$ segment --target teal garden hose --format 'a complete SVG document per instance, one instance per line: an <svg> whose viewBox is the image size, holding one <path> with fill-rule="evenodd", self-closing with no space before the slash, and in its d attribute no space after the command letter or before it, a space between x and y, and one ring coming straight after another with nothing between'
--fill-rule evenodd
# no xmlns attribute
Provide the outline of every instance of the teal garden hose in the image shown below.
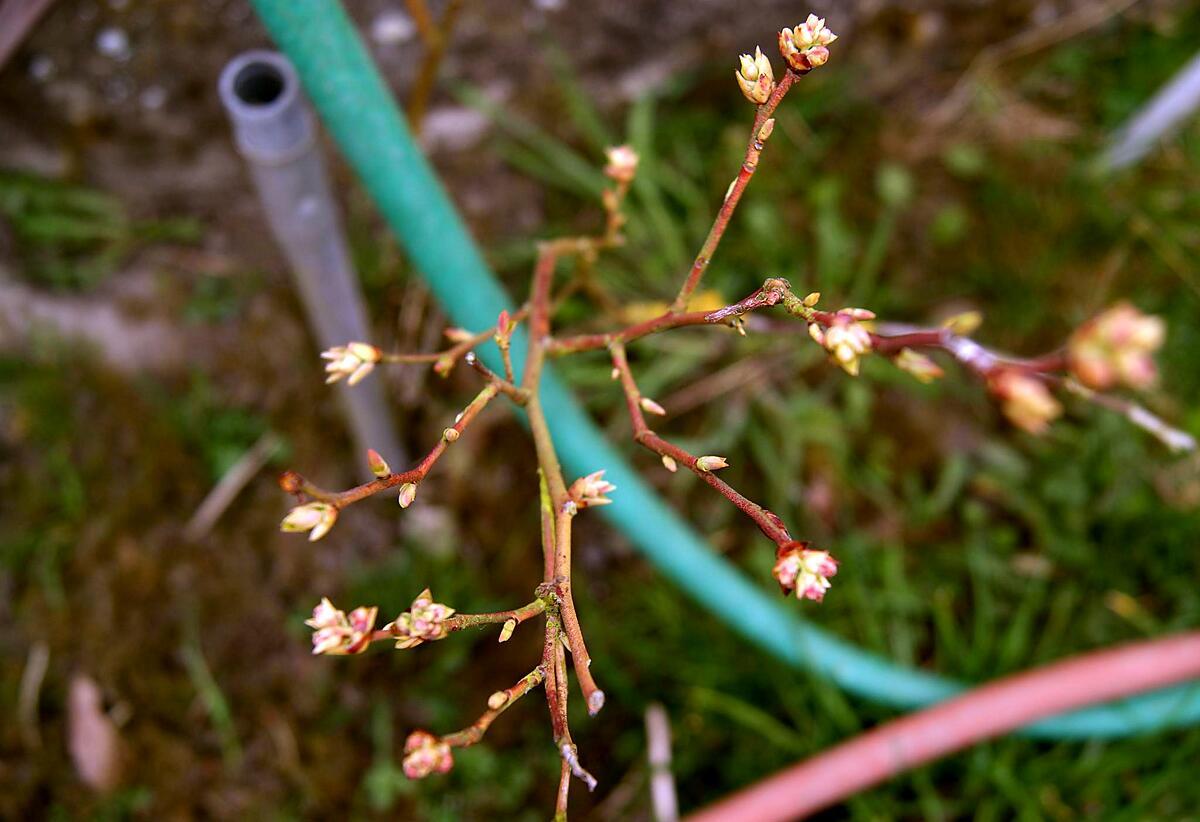
<svg viewBox="0 0 1200 822"><path fill-rule="evenodd" d="M295 66L316 110L454 324L477 329L493 325L499 310L513 306L484 261L460 217L415 142L353 26L337 0L251 0L268 31ZM930 673L899 666L849 644L812 625L747 580L731 563L720 557L651 490L602 435L549 368L542 383L543 404L567 473L584 474L601 465L621 491L603 512L659 570L727 624L786 663L812 671L852 693L895 708L912 709L938 702L968 689L968 685ZM1200 722L1200 683L1191 683L1042 720L1021 730L1027 736L1056 739L1118 737ZM514 339L514 362L523 362L524 337Z"/></svg>

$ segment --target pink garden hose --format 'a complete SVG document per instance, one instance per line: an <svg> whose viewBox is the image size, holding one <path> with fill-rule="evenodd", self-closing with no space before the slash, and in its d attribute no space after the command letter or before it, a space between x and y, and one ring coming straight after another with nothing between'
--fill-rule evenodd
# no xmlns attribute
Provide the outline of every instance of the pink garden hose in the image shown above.
<svg viewBox="0 0 1200 822"><path fill-rule="evenodd" d="M1200 677L1200 630L1161 639L1136 643L1084 654L1033 670L1003 678L885 724L789 768L687 817L687 822L779 822L801 818L907 770L979 742L1003 734L1047 716L1164 687Z"/></svg>

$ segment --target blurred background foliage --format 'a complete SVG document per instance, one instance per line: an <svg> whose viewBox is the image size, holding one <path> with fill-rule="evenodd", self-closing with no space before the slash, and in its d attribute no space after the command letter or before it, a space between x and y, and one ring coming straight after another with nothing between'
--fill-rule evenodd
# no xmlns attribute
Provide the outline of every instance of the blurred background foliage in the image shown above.
<svg viewBox="0 0 1200 822"><path fill-rule="evenodd" d="M439 465L417 505L401 516L388 499L358 505L318 547L273 533L286 504L267 473L252 483L211 535L189 544L178 530L212 484L268 430L288 444L271 465L296 467L326 485L351 482L360 467L326 393L283 274L234 249L212 264L205 220L172 209L134 218L119 197L88 185L7 172L0 179L6 262L26 284L85 299L104 294L146 248L175 248L146 275L155 310L212 341L178 373L122 373L84 347L40 333L23 353L1 357L0 707L0 815L16 818L301 818L540 819L550 805L557 765L539 699L517 706L445 777L410 783L398 768L403 736L414 726L446 732L470 723L491 691L515 681L539 654L534 629L499 648L490 633L465 635L412 652L310 660L302 619L321 595L398 614L424 585L464 612L522 603L539 572L533 460L512 415L494 410ZM899 661L977 682L1108 644L1194 627L1200 620L1199 461L1174 456L1119 418L1078 403L1041 439L1009 429L978 385L953 369L939 385L921 386L882 362L868 361L857 381L830 367L804 336L683 331L648 339L630 349L639 384L672 413L657 429L694 451L729 455L727 478L843 562L827 602L793 606L838 635ZM1200 35L1200 13L1184 2L1116 18L985 76L968 75L966 104L931 80L925 108L897 110L875 92L853 46L793 92L705 285L728 301L779 274L831 305L863 305L893 319L926 323L967 308L983 312L982 342L1020 354L1054 347L1079 322L1121 297L1168 320L1162 386L1146 402L1191 433L1200 433L1200 269L1200 129L1194 122L1129 172L1107 177L1093 164L1106 136L1191 56ZM581 819L648 819L643 708L661 701L672 716L680 802L691 809L894 715L752 649L651 571L614 532L590 518L579 525L579 607L608 706L598 719L572 718L581 750L603 787L577 802ZM602 147L628 140L643 158L629 208L628 245L600 261L595 276L620 315L671 297L740 159L750 112L729 77L734 55L713 55L625 103L600 107L566 44L545 36L527 57L551 79L526 105L499 105L475 79L449 76L444 93L492 123L484 151L516 190L537 190L537 220L503 237L480 228L490 258L515 295L525 291L533 241L596 227ZM995 741L900 777L828 813L828 818L1188 818L1200 804L1200 730L1108 742ZM382 342L409 348L437 346L441 320L360 192L347 193L351 237ZM122 788L97 798L74 779L64 745L68 678L83 671L100 682L128 757ZM666 474L651 455L624 446L649 479L721 550L769 589L770 545L691 476ZM407 447L420 453L471 393L470 374L441 381L407 368L388 375ZM616 442L628 443L628 426L600 355L561 361L562 370ZM29 648L39 642L51 652L32 745L16 714ZM580 296L563 307L562 324L596 325L597 305ZM470 193L449 160L451 188Z"/></svg>

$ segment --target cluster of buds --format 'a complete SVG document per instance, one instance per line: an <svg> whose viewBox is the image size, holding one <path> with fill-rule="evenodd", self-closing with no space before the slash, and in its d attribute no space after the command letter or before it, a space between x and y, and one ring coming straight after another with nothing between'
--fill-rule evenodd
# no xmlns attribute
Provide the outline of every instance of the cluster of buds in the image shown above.
<svg viewBox="0 0 1200 822"><path fill-rule="evenodd" d="M453 756L450 746L433 735L421 730L416 730L409 734L406 740L404 749L403 770L406 776L411 779L420 779L435 773L446 773L453 768Z"/></svg>
<svg viewBox="0 0 1200 822"><path fill-rule="evenodd" d="M989 390L1001 401L1002 411L1015 426L1034 434L1042 434L1052 421L1062 414L1063 408L1054 397L1045 383L1037 377L1016 369L1001 368L988 377Z"/></svg>
<svg viewBox="0 0 1200 822"><path fill-rule="evenodd" d="M343 346L336 346L321 353L322 358L328 360L325 370L327 375L326 383L334 383L346 377L349 385L355 385L367 376L382 359L382 353L380 349L370 344L361 342L351 342Z"/></svg>
<svg viewBox="0 0 1200 822"><path fill-rule="evenodd" d="M605 150L607 163L604 169L604 174L619 184L628 185L635 177L639 161L639 156L630 145L613 146Z"/></svg>
<svg viewBox="0 0 1200 822"><path fill-rule="evenodd" d="M576 480L568 489L568 495L571 501L581 510L586 508L611 504L612 500L606 495L617 489L615 485L603 479L604 470L599 470Z"/></svg>
<svg viewBox="0 0 1200 822"><path fill-rule="evenodd" d="M837 562L829 552L809 548L809 542L797 541L781 546L777 553L777 560L773 570L773 574L785 594L792 593L799 599L808 599L820 602L831 585L829 578L837 574L838 567Z"/></svg>
<svg viewBox="0 0 1200 822"><path fill-rule="evenodd" d="M338 510L332 505L320 502L313 502L294 507L282 521L280 527L281 531L294 533L309 531L309 541L317 541L329 532L337 520Z"/></svg>
<svg viewBox="0 0 1200 822"><path fill-rule="evenodd" d="M355 609L348 615L344 612L335 608L328 598L323 598L313 611L312 618L304 623L315 630L312 640L312 654L348 655L360 653L368 647L378 611L377 607L360 607Z"/></svg>
<svg viewBox="0 0 1200 822"><path fill-rule="evenodd" d="M798 25L791 29L783 28L779 35L779 45L781 53L791 68L799 72L806 72L827 62L829 58L829 52L827 46L837 39L836 35L825 26L825 20L810 14L804 23Z"/></svg>
<svg viewBox="0 0 1200 822"><path fill-rule="evenodd" d="M761 49L756 47L754 57L747 54L740 55L740 67L735 73L735 77L742 92L749 101L759 105L765 103L770 97L775 88L775 84L772 66L768 58L762 54Z"/></svg>
<svg viewBox="0 0 1200 822"><path fill-rule="evenodd" d="M1072 336L1068 345L1068 355L1072 372L1084 385L1097 390L1106 390L1120 383L1136 390L1148 388L1155 382L1157 372L1152 353L1161 347L1165 337L1165 326L1161 318L1144 314L1128 302L1122 302L1082 325Z"/></svg>
<svg viewBox="0 0 1200 822"><path fill-rule="evenodd" d="M872 350L872 341L869 330L859 321L873 319L876 315L869 310L857 308L843 308L833 315L828 327L824 329L814 323L809 325L810 336L830 353L835 361L850 375L855 376L859 373L859 358Z"/></svg>
<svg viewBox="0 0 1200 822"><path fill-rule="evenodd" d="M431 590L426 588L413 600L410 610L399 615L395 621L384 626L384 630L396 638L396 649L406 649L414 647L428 641L433 641L445 638L449 632L446 622L456 611L452 607L433 601Z"/></svg>

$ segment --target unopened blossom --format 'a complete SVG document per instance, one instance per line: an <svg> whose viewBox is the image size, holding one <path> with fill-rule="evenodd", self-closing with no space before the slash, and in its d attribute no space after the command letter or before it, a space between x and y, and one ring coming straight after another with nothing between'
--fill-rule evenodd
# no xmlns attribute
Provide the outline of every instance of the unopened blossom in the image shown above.
<svg viewBox="0 0 1200 822"><path fill-rule="evenodd" d="M368 461L368 465L374 476L381 478L390 475L391 471L390 467L384 458L375 449L369 449L367 455Z"/></svg>
<svg viewBox="0 0 1200 822"><path fill-rule="evenodd" d="M929 383L943 376L943 370L930 357L908 348L903 348L893 361L896 366L909 374L922 383Z"/></svg>
<svg viewBox="0 0 1200 822"><path fill-rule="evenodd" d="M1120 384L1139 390L1150 387L1156 379L1157 371L1153 356L1154 352L1161 347L1165 337L1165 324L1161 318L1144 314L1128 302L1122 302L1088 321L1073 334L1068 344L1068 355L1072 372L1082 383L1095 390L1105 390Z"/></svg>
<svg viewBox="0 0 1200 822"><path fill-rule="evenodd" d="M663 406L654 400L648 397L640 397L639 404L644 411L650 413L661 416L665 416L667 412Z"/></svg>
<svg viewBox="0 0 1200 822"><path fill-rule="evenodd" d="M433 641L445 638L449 633L446 621L455 613L455 609L434 601L430 589L426 588L413 600L410 610L399 615L395 621L385 626L383 630L390 632L397 640L396 648L403 649L412 648L426 641Z"/></svg>
<svg viewBox="0 0 1200 822"><path fill-rule="evenodd" d="M810 548L808 542L794 542L781 547L778 552L773 574L785 593L793 592L798 599L822 600L826 591L831 587L830 577L836 575L838 568L837 562L829 552Z"/></svg>
<svg viewBox="0 0 1200 822"><path fill-rule="evenodd" d="M417 492L417 484L409 482L401 485L398 498L398 501L401 508L406 508L412 505L415 500Z"/></svg>
<svg viewBox="0 0 1200 822"><path fill-rule="evenodd" d="M699 470L705 472L709 472L722 469L728 467L728 463L725 458L719 456L709 455L696 458L695 467Z"/></svg>
<svg viewBox="0 0 1200 822"><path fill-rule="evenodd" d="M827 46L837 39L836 35L825 26L825 20L810 14L804 22L790 29L785 27L779 34L779 45L781 53L790 67L797 71L805 72L824 64L830 58Z"/></svg>
<svg viewBox="0 0 1200 822"><path fill-rule="evenodd" d="M344 346L337 346L324 351L321 356L326 360L327 383L334 383L347 376L349 385L355 385L367 376L382 358L382 352L375 346L361 342L351 342Z"/></svg>
<svg viewBox="0 0 1200 822"><path fill-rule="evenodd" d="M335 523L338 515L337 509L330 504L319 502L314 502L294 507L282 521L279 530L286 532L310 532L309 541L317 541L327 534Z"/></svg>
<svg viewBox="0 0 1200 822"><path fill-rule="evenodd" d="M874 314L866 309L846 308L835 313L828 327L824 329L814 323L809 326L810 335L830 353L837 364L850 374L856 376L859 372L859 358L872 350L872 342L869 330L859 321L873 318Z"/></svg>
<svg viewBox="0 0 1200 822"><path fill-rule="evenodd" d="M762 54L761 49L756 47L754 57L747 54L740 55L740 67L735 73L735 77L742 92L749 101L760 105L766 102L774 91L775 85L772 67L768 58Z"/></svg>
<svg viewBox="0 0 1200 822"><path fill-rule="evenodd" d="M453 756L450 746L433 735L421 730L411 732L405 742L403 765L404 774L411 779L420 779L435 773L447 773L453 766Z"/></svg>
<svg viewBox="0 0 1200 822"><path fill-rule="evenodd" d="M605 470L599 470L576 480L568 489L568 495L580 510L590 507L611 504L612 500L606 495L616 490L616 486L603 478Z"/></svg>
<svg viewBox="0 0 1200 822"><path fill-rule="evenodd" d="M347 655L360 653L368 647L378 611L377 607L360 607L355 609L348 615L344 612L335 608L328 598L323 598L313 611L312 617L304 623L316 630L312 638L313 654Z"/></svg>
<svg viewBox="0 0 1200 822"><path fill-rule="evenodd" d="M639 161L639 156L630 145L622 145L606 149L606 155L607 163L604 169L605 175L619 183L628 184L634 179Z"/></svg>
<svg viewBox="0 0 1200 822"><path fill-rule="evenodd" d="M1042 434L1052 421L1062 414L1063 409L1042 380L1023 372L1012 369L1003 369L989 378L989 388L1000 399L1003 412L1013 424L1033 434Z"/></svg>

